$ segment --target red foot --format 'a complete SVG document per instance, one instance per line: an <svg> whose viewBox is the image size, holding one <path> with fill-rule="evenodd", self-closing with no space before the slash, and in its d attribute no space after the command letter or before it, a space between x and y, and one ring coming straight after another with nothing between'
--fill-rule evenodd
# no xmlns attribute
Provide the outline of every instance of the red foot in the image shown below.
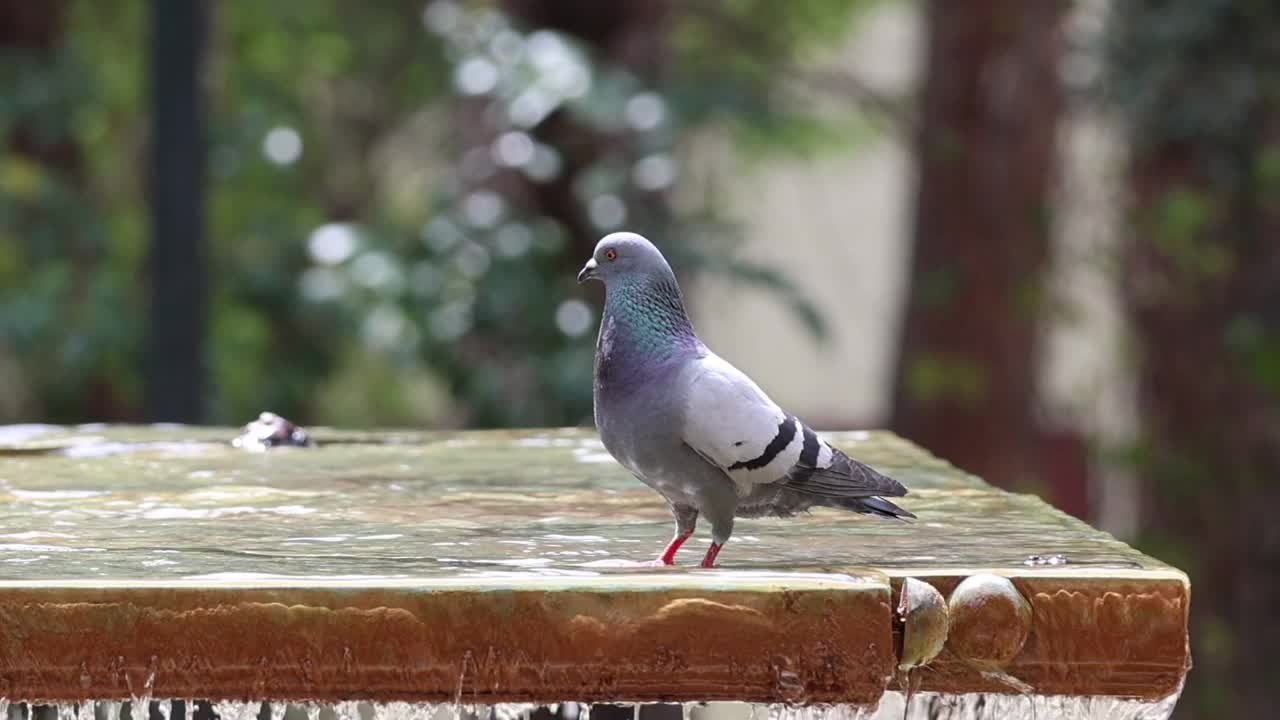
<svg viewBox="0 0 1280 720"><path fill-rule="evenodd" d="M709 547L706 554L703 559L701 565L702 568L710 568L714 567L715 561L721 549L721 545L713 542Z"/></svg>
<svg viewBox="0 0 1280 720"><path fill-rule="evenodd" d="M669 543L659 557L651 563L654 566L667 566L674 565L674 558L676 553L692 533L686 533L681 535L676 535Z"/></svg>

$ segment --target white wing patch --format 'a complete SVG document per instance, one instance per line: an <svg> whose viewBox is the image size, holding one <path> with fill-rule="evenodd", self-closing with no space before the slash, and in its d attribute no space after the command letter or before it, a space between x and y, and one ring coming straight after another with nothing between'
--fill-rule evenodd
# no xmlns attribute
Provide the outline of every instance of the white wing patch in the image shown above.
<svg viewBox="0 0 1280 720"><path fill-rule="evenodd" d="M800 457L804 442L803 427L797 419L786 414L749 378L727 362L710 353L690 376L688 399L683 437L687 444L709 461L723 469L734 482L740 495L748 494L756 484L775 482L783 478ZM825 444L818 457L830 464L831 452Z"/></svg>
<svg viewBox="0 0 1280 720"><path fill-rule="evenodd" d="M833 452L831 446L823 440L819 439L819 449L815 467L825 469L831 466L833 459Z"/></svg>

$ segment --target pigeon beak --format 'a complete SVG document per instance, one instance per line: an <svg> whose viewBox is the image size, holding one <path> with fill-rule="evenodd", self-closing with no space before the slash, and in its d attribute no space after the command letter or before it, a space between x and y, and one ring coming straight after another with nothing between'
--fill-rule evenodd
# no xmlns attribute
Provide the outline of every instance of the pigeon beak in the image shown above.
<svg viewBox="0 0 1280 720"><path fill-rule="evenodd" d="M597 264L594 258L588 260L577 276L577 281L581 283L596 277L595 272Z"/></svg>

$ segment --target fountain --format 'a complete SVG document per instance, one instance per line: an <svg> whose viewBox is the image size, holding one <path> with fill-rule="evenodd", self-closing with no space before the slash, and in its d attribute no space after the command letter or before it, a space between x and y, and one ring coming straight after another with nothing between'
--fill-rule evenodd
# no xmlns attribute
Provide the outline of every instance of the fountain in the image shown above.
<svg viewBox="0 0 1280 720"><path fill-rule="evenodd" d="M920 517L914 524L882 522L824 509L790 520L741 520L718 570L694 568L708 537L695 535L673 569L634 568L629 561L648 559L670 537L671 520L661 499L621 470L588 431L354 432L312 428L309 446L254 452L230 446L228 429L167 426L0 427L0 692L13 718L21 702L59 704L58 719L89 717L116 720L122 700L164 715L157 700L197 698L224 720L316 718L320 702L339 720L433 720L462 715L501 718L539 714L575 720L594 703L681 703L698 720L868 717L1166 717L1190 665L1187 637L1189 581L1182 573L1030 497L998 490L887 433L829 433L831 441L903 481L912 491L902 504Z"/></svg>

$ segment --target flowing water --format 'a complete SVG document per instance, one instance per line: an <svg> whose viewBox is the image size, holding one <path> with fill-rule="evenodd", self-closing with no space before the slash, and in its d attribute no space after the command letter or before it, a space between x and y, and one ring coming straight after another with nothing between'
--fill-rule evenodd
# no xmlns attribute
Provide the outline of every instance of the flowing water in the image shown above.
<svg viewBox="0 0 1280 720"><path fill-rule="evenodd" d="M234 449L226 442L235 432L221 429L18 426L0 429L0 580L188 579L213 581L344 580L486 576L587 576L628 571L628 564L654 557L671 535L671 521L664 502L614 463L592 432L583 431L344 434L316 430L317 448L282 448L260 454ZM1003 494L887 434L846 433L829 436L852 454L901 480L912 492L901 504L921 517L914 523L891 522L825 509L794 519L741 520L720 560L723 568L768 569L863 567L926 571L938 567L1013 568L1032 571L1161 569L1165 566L1028 495ZM677 561L695 564L709 540L703 527Z"/></svg>
<svg viewBox="0 0 1280 720"><path fill-rule="evenodd" d="M908 708L903 694L889 691L875 708L841 705L806 706L760 705L725 702L676 706L593 706L582 703L564 703L554 706L508 704L473 706L433 704L349 702L331 706L250 702L197 703L189 700L145 705L103 702L56 706L8 705L7 720L673 720L676 714L686 720L984 720L988 718L1026 718L1030 720L1163 720L1171 715L1177 695L1152 703L1124 698L975 694L945 695L927 692L915 694ZM649 712L679 707L677 713ZM0 703L0 720L5 720L5 704Z"/></svg>

